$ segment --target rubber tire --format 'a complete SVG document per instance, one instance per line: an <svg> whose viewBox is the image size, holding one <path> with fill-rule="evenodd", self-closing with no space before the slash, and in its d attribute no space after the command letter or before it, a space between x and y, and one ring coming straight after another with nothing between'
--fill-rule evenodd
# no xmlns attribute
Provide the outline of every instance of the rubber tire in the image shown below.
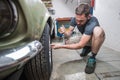
<svg viewBox="0 0 120 80"><path fill-rule="evenodd" d="M55 39L55 29L53 29L53 31L51 32L53 32L51 36L51 39Z"/></svg>
<svg viewBox="0 0 120 80"><path fill-rule="evenodd" d="M49 80L51 75L53 65L52 56L52 49L50 47L50 41L51 43L50 39L51 41L49 31L49 26L47 23L45 27L41 38L40 41L42 43L43 47L42 51L27 63L25 67L24 73L27 80Z"/></svg>

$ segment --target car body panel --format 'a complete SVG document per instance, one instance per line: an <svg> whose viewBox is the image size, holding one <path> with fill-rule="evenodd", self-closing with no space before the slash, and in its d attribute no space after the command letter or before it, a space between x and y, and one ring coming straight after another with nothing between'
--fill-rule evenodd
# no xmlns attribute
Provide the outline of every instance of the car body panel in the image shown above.
<svg viewBox="0 0 120 80"><path fill-rule="evenodd" d="M19 14L19 21L17 26L18 26L14 33L10 36L8 36L6 40L6 38L0 40L0 49L2 49L14 47L17 45L18 47L18 44L23 45L24 45L35 39L38 40L40 39L40 35L41 36L45 25L47 21L50 16L49 12L48 11L45 7L44 2L43 4L41 0L16 0L18 1L14 0L13 0L17 5L16 4ZM28 42L26 43L23 42ZM28 41L25 41L26 40Z"/></svg>
<svg viewBox="0 0 120 80"><path fill-rule="evenodd" d="M16 70L20 68L28 61L38 53L42 48L42 46L40 42L39 41L41 37L45 26L49 19L50 20L51 20L49 24L50 25L50 29L53 29L51 25L52 25L52 20L50 15L47 9L44 4L41 0L9 0L12 1L14 3L18 13L18 18L17 27L16 29L10 36L0 39L0 80L4 78ZM28 47L30 51L26 53L27 52L20 52L21 48L22 49L26 47ZM21 54L26 54L22 56L16 59L16 55L15 57L11 57L13 56L12 53L20 55ZM36 46L35 43L38 42L39 42L39 45ZM12 56L7 56L10 55ZM51 30L50 32L52 32Z"/></svg>

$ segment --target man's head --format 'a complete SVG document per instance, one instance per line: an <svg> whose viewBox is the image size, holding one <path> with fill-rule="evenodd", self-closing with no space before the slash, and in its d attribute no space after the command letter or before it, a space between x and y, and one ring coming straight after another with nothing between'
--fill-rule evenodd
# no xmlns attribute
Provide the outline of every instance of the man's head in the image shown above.
<svg viewBox="0 0 120 80"><path fill-rule="evenodd" d="M90 16L90 8L89 4L85 3L80 4L78 7L77 7L75 11L76 17L76 21L78 25L84 25L90 17L89 14Z"/></svg>

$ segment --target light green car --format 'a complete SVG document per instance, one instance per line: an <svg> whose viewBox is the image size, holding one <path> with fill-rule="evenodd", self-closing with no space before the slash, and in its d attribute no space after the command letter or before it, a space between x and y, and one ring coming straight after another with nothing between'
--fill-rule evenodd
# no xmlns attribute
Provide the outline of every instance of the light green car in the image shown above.
<svg viewBox="0 0 120 80"><path fill-rule="evenodd" d="M40 0L0 0L0 80L49 80L52 70L52 64L53 66L52 59L52 49L50 48L51 38L54 27L53 23L52 18L43 2Z"/></svg>

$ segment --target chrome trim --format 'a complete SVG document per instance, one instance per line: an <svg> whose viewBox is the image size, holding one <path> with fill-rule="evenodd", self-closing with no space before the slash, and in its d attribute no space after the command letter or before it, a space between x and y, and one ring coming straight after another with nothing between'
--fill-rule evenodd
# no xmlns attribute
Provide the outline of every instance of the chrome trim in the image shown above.
<svg viewBox="0 0 120 80"><path fill-rule="evenodd" d="M39 52L40 52L42 48L42 44L38 41L36 40L32 42L31 42L26 45L22 47L19 47L12 49L0 51L0 71L6 70L6 69L17 66L17 69L21 68L25 63L33 57Z"/></svg>

